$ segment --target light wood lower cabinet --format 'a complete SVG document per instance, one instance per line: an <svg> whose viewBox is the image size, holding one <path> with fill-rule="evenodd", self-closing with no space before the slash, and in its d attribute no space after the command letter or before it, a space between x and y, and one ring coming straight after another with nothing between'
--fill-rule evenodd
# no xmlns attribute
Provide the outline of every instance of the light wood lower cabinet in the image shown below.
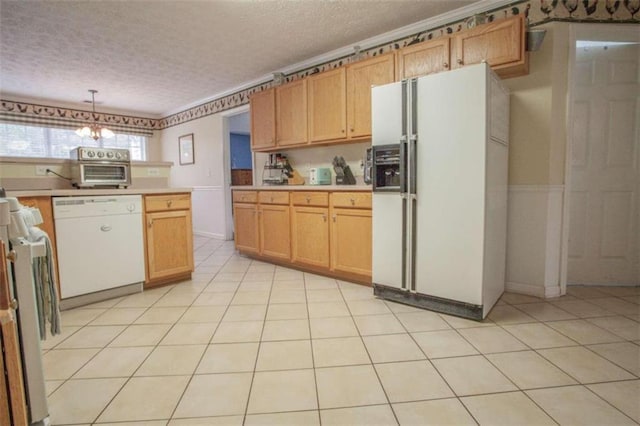
<svg viewBox="0 0 640 426"><path fill-rule="evenodd" d="M193 255L192 223L190 203L190 194L180 194L152 195L145 196L145 230L147 263L145 288L152 287L189 278L194 268Z"/></svg>
<svg viewBox="0 0 640 426"><path fill-rule="evenodd" d="M371 276L371 194L367 192L281 191L250 191L238 190L233 192L234 208L235 243L237 250L245 254L310 271L369 284Z"/></svg>

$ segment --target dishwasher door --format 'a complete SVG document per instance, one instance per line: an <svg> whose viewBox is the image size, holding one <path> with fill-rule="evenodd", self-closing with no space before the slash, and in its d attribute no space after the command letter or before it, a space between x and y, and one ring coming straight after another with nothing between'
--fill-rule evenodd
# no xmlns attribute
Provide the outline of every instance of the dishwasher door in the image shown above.
<svg viewBox="0 0 640 426"><path fill-rule="evenodd" d="M145 277L142 212L138 204L127 203L129 211L122 212L121 203L114 201L113 208L107 206L101 215L97 215L95 210L87 213L94 216L77 216L71 212L62 216L74 216L55 218L61 294L62 299L119 287L144 281ZM131 205L136 205L132 210Z"/></svg>

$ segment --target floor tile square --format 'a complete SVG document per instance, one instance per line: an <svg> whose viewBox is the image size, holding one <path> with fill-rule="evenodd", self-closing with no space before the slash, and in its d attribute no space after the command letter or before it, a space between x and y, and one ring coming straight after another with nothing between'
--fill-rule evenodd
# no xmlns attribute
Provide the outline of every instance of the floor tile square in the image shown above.
<svg viewBox="0 0 640 426"><path fill-rule="evenodd" d="M556 425L556 422L552 419L522 392L510 392L506 393L465 397L461 398L462 403L466 406L474 417L480 424L495 425Z"/></svg>
<svg viewBox="0 0 640 426"><path fill-rule="evenodd" d="M623 368L637 376L640 376L640 346L629 342L622 342L616 343L591 345L587 347L601 356Z"/></svg>
<svg viewBox="0 0 640 426"><path fill-rule="evenodd" d="M303 288L298 290L273 290L269 299L269 304L288 303L306 303L306 294Z"/></svg>
<svg viewBox="0 0 640 426"><path fill-rule="evenodd" d="M550 303L544 302L540 303L530 303L519 305L516 307L539 321L550 321L571 319L575 319L576 316L555 306Z"/></svg>
<svg viewBox="0 0 640 426"><path fill-rule="evenodd" d="M426 358L424 354L419 347L409 335L405 334L384 335L374 336L364 336L363 340L369 353L373 363L394 362L399 361L418 360Z"/></svg>
<svg viewBox="0 0 640 426"><path fill-rule="evenodd" d="M191 305L198 298L198 294L189 292L190 293L167 293L152 306L158 308L161 307L187 307Z"/></svg>
<svg viewBox="0 0 640 426"><path fill-rule="evenodd" d="M353 318L360 333L362 336L371 335L390 334L405 333L405 329L392 313L385 315L368 315L356 316Z"/></svg>
<svg viewBox="0 0 640 426"><path fill-rule="evenodd" d="M499 306L495 306L490 312L488 316L489 319L498 324L504 325L505 324L512 324L527 323L536 322L537 320L515 307L510 305L503 305Z"/></svg>
<svg viewBox="0 0 640 426"><path fill-rule="evenodd" d="M588 385L587 387L603 399L630 417L640 424L640 405L639 401L640 395L640 380L633 380L631 381L617 382Z"/></svg>
<svg viewBox="0 0 640 426"><path fill-rule="evenodd" d="M181 323L217 323L222 319L226 308L222 306L198 306L188 308L178 322Z"/></svg>
<svg viewBox="0 0 640 426"><path fill-rule="evenodd" d="M515 384L521 389L528 389L569 385L577 384L577 382L544 358L533 351L520 351L522 352L499 353L487 355L488 360L492 363Z"/></svg>
<svg viewBox="0 0 640 426"><path fill-rule="evenodd" d="M67 381L63 380L46 380L45 383L46 392L47 396L48 397L64 383Z"/></svg>
<svg viewBox="0 0 640 426"><path fill-rule="evenodd" d="M533 349L539 349L569 346L576 346L578 343L559 333L543 323L532 323L530 324L504 325L503 328Z"/></svg>
<svg viewBox="0 0 640 426"><path fill-rule="evenodd" d="M313 369L295 370L268 372L255 372L247 412L251 414L277 412L309 410L314 410L318 408L317 404L316 389Z"/></svg>
<svg viewBox="0 0 640 426"><path fill-rule="evenodd" d="M52 395L48 397L48 403L50 419L52 424L92 423L98 416L125 383L127 379L121 378L110 378L108 379L98 379L70 380L66 382L55 391Z"/></svg>
<svg viewBox="0 0 640 426"><path fill-rule="evenodd" d="M322 421L322 425L345 426L343 425L358 426L385 425L395 425L397 423L390 405L372 405L369 406L321 410L320 414Z"/></svg>
<svg viewBox="0 0 640 426"><path fill-rule="evenodd" d="M256 371L287 370L313 368L313 363L311 347L311 340L293 340L287 341L261 342L256 367Z"/></svg>
<svg viewBox="0 0 640 426"><path fill-rule="evenodd" d="M375 368L385 391L391 403L445 398L454 397L454 394L429 361L411 361L394 363L376 364Z"/></svg>
<svg viewBox="0 0 640 426"><path fill-rule="evenodd" d="M102 309L74 309L61 312L61 319L60 321L63 326L83 326L94 320L102 314L108 310L104 308Z"/></svg>
<svg viewBox="0 0 640 426"><path fill-rule="evenodd" d="M186 345L182 346L157 346L142 364L135 373L135 376L157 376L180 375L189 375L193 374L203 353L206 349L206 345Z"/></svg>
<svg viewBox="0 0 640 426"><path fill-rule="evenodd" d="M258 342L252 343L238 343L216 344L209 345L196 370L196 374L220 373L237 372L252 372L255 366L258 349Z"/></svg>
<svg viewBox="0 0 640 426"><path fill-rule="evenodd" d="M525 391L529 396L558 423L564 425L591 425L595 426L606 425L631 425L635 423L615 408L600 398L583 386L565 387L540 389Z"/></svg>
<svg viewBox="0 0 640 426"><path fill-rule="evenodd" d="M173 415L173 418L238 415L244 413L251 385L251 373L229 373L225 374L197 375L193 376Z"/></svg>
<svg viewBox="0 0 640 426"><path fill-rule="evenodd" d="M630 379L634 377L629 373L612 363L583 347L569 347L565 348L559 348L539 350L539 354L546 358L561 369L581 383L591 383L609 381Z"/></svg>
<svg viewBox="0 0 640 426"><path fill-rule="evenodd" d="M243 280L240 284L238 288L238 292L269 292L272 288L273 284L269 277L266 277L261 274L253 274Z"/></svg>
<svg viewBox="0 0 640 426"><path fill-rule="evenodd" d="M572 300L574 301L552 302L553 305L566 311L580 318L584 318L606 316L610 316L612 313L596 305L591 303L587 300Z"/></svg>
<svg viewBox="0 0 640 426"><path fill-rule="evenodd" d="M266 321L279 320L300 319L304 319L308 318L307 305L304 303L295 303L291 304L288 303L284 304L269 304L266 317Z"/></svg>
<svg viewBox="0 0 640 426"><path fill-rule="evenodd" d="M243 426L289 425L292 426L302 425L307 426L320 426L319 412L315 410L313 411L283 412L284 413L257 414L253 414L247 415Z"/></svg>
<svg viewBox="0 0 640 426"><path fill-rule="evenodd" d="M577 297L581 299L598 298L606 297L607 294L592 286L582 286L572 285L567 287L566 293L573 296Z"/></svg>
<svg viewBox="0 0 640 426"><path fill-rule="evenodd" d="M115 307L108 310L98 317L91 321L91 325L128 325L133 323L145 312L147 308L115 308ZM73 310L77 312L82 310Z"/></svg>
<svg viewBox="0 0 640 426"><path fill-rule="evenodd" d="M337 338L317 339L313 340L313 357L316 368L320 367L339 366L366 364L370 364L371 362L365 347L360 337L344 337L342 338Z"/></svg>
<svg viewBox="0 0 640 426"><path fill-rule="evenodd" d="M150 346L157 345L169 330L172 326L169 324L156 324L152 325L131 325L124 330L118 337L111 342L110 347L137 346Z"/></svg>
<svg viewBox="0 0 640 426"><path fill-rule="evenodd" d="M219 282L213 281L206 286L203 290L203 292L232 292L232 293L237 291L240 283L236 282Z"/></svg>
<svg viewBox="0 0 640 426"><path fill-rule="evenodd" d="M180 323L174 325L162 340L159 345L181 345L204 344L208 344L215 331L218 326L216 323L200 323L186 324Z"/></svg>
<svg viewBox="0 0 640 426"><path fill-rule="evenodd" d="M134 377L129 380L98 418L99 422L135 421L161 419L166 419L170 417L189 381L189 376L166 376L164 377Z"/></svg>
<svg viewBox="0 0 640 426"><path fill-rule="evenodd" d="M161 298L162 298L168 289L161 288L163 289L146 290L142 292L127 296L116 305L115 308L145 308L149 307L153 305ZM155 291L157 290L163 290L161 291Z"/></svg>
<svg viewBox="0 0 640 426"><path fill-rule="evenodd" d="M501 392L518 390L501 372L492 365L482 356L468 356L464 357L437 359L432 361L434 365L455 393L459 396Z"/></svg>
<svg viewBox="0 0 640 426"><path fill-rule="evenodd" d="M559 332L583 345L592 344L618 342L623 340L622 338L603 329L591 323L584 320L568 320L566 321L554 321L546 322L547 325Z"/></svg>
<svg viewBox="0 0 640 426"><path fill-rule="evenodd" d="M75 374L73 378L99 378L122 377L130 377L151 352L154 347L147 346L145 347L121 347L123 348L111 347L105 348L96 355Z"/></svg>
<svg viewBox="0 0 640 426"><path fill-rule="evenodd" d="M634 314L638 313L638 305L616 297L607 297L605 298L599 298L589 299L589 302L601 307L602 308L615 314L621 315L630 314Z"/></svg>
<svg viewBox="0 0 640 426"><path fill-rule="evenodd" d="M537 297L528 295L506 292L501 296L500 300L509 304L513 305L533 303L540 302L544 300Z"/></svg>
<svg viewBox="0 0 640 426"><path fill-rule="evenodd" d="M491 353L515 351L528 349L525 345L508 333L499 327L485 327L481 328L461 329L457 331L477 349L482 353Z"/></svg>
<svg viewBox="0 0 640 426"><path fill-rule="evenodd" d="M357 336L358 332L351 317L332 317L330 318L310 318L309 323L310 323L311 335L313 339L337 337L346 337Z"/></svg>
<svg viewBox="0 0 640 426"><path fill-rule="evenodd" d="M425 354L429 359L469 355L474 355L479 352L469 343L455 330L444 330L440 331L436 331L412 333L413 337Z"/></svg>
<svg viewBox="0 0 640 426"><path fill-rule="evenodd" d="M353 316L366 315L374 315L391 314L390 310L384 302L385 301L379 300L374 299L372 300L356 300L348 301L347 304L351 313Z"/></svg>
<svg viewBox="0 0 640 426"><path fill-rule="evenodd" d="M267 321L265 322L262 337L262 341L298 340L308 339L310 338L309 325L309 321L306 319L300 319L296 320L283 320Z"/></svg>
<svg viewBox="0 0 640 426"><path fill-rule="evenodd" d="M96 348L90 349L54 349L49 351L42 357L44 376L45 380L65 380L69 378L79 370L97 354L101 350Z"/></svg>
<svg viewBox="0 0 640 426"><path fill-rule="evenodd" d="M307 290L307 302L329 302L342 301L344 300L342 294L339 289L335 288L330 289L316 290Z"/></svg>
<svg viewBox="0 0 640 426"><path fill-rule="evenodd" d="M53 336L48 336L46 340L41 341L41 349L46 350L56 348L59 344L77 332L82 327L78 326L68 326L63 323L61 327L61 333L57 335Z"/></svg>
<svg viewBox="0 0 640 426"><path fill-rule="evenodd" d="M258 321L264 320L267 308L267 305L232 305L227 308L227 310L222 320L223 321Z"/></svg>
<svg viewBox="0 0 640 426"><path fill-rule="evenodd" d="M172 324L178 321L179 318L183 315L187 308L185 307L151 307L135 321L135 324Z"/></svg>
<svg viewBox="0 0 640 426"><path fill-rule="evenodd" d="M440 313L442 314L438 314L445 322L455 329L477 328L480 327L493 327L496 325L490 319L486 318L480 321L449 315L444 314Z"/></svg>
<svg viewBox="0 0 640 426"><path fill-rule="evenodd" d="M107 345L119 335L126 327L124 326L85 326L76 332L57 346L57 348L101 348Z"/></svg>
<svg viewBox="0 0 640 426"><path fill-rule="evenodd" d="M337 301L333 302L312 302L308 303L309 317L312 318L326 318L330 317L351 316L346 304L344 301Z"/></svg>
<svg viewBox="0 0 640 426"><path fill-rule="evenodd" d="M469 426L477 424L459 400L455 398L438 400L393 404L393 409L401 425L448 425L453 426L462 425Z"/></svg>
<svg viewBox="0 0 640 426"><path fill-rule="evenodd" d="M622 316L611 316L609 317L591 318L586 321L588 321L615 334L628 340L640 340L640 323Z"/></svg>
<svg viewBox="0 0 640 426"><path fill-rule="evenodd" d="M270 291L246 291L244 292L238 291L235 295L231 302L231 305L266 305L269 301Z"/></svg>
<svg viewBox="0 0 640 426"><path fill-rule="evenodd" d="M438 330L449 329L451 328L446 321L445 321L436 313L425 311L415 312L397 313L396 316L409 332L431 331Z"/></svg>
<svg viewBox="0 0 640 426"><path fill-rule="evenodd" d="M318 392L319 404L321 409L333 408L350 407L365 405L384 404L388 402L372 365L356 366L336 367L316 369L316 377Z"/></svg>
<svg viewBox="0 0 640 426"><path fill-rule="evenodd" d="M218 327L210 343L222 343L245 342L256 342L260 340L263 326L263 321L243 321L239 322L221 322Z"/></svg>
<svg viewBox="0 0 640 426"><path fill-rule="evenodd" d="M207 292L205 293L201 293L193 302L193 306L226 306L230 304L233 298L236 293L230 292Z"/></svg>

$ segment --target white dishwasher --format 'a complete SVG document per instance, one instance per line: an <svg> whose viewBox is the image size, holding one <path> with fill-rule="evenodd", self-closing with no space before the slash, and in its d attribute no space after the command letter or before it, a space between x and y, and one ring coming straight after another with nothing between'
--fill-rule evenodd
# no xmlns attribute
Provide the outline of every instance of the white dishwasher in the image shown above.
<svg viewBox="0 0 640 426"><path fill-rule="evenodd" d="M142 207L142 199L140 195L53 197L53 211L57 243L57 251L60 281L61 299L80 299L62 306L67 308L129 293L141 291L145 276ZM120 293L108 290L121 288ZM78 296L88 295L82 299ZM128 290L123 292L126 285Z"/></svg>

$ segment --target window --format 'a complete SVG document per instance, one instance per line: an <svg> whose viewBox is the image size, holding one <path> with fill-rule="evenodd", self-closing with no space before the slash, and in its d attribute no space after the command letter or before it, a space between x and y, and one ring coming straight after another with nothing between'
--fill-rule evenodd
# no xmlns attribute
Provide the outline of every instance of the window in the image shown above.
<svg viewBox="0 0 640 426"><path fill-rule="evenodd" d="M89 137L80 137L71 129L42 127L20 124L0 123L0 156L59 158L69 158L69 154L72 149L79 146L101 147L108 148L125 148L130 150L131 160L146 161L146 150L147 136L116 133L114 138L94 140Z"/></svg>

